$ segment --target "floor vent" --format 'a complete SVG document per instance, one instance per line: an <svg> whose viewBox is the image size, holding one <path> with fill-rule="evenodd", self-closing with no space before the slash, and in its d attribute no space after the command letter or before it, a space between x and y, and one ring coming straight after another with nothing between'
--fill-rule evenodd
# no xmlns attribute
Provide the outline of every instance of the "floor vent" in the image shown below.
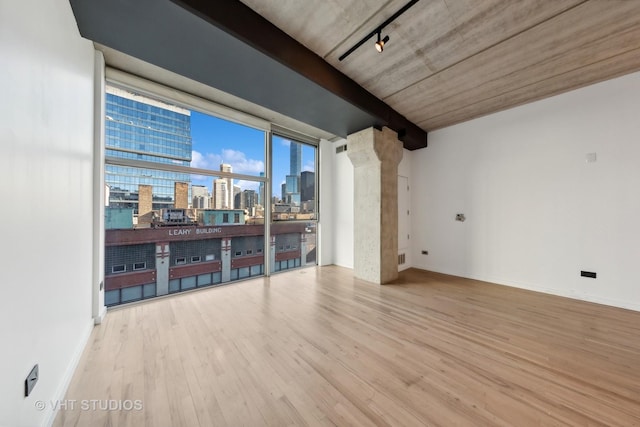
<svg viewBox="0 0 640 427"><path fill-rule="evenodd" d="M402 265L405 264L406 260L405 257L405 253L403 253L398 255L398 265Z"/></svg>

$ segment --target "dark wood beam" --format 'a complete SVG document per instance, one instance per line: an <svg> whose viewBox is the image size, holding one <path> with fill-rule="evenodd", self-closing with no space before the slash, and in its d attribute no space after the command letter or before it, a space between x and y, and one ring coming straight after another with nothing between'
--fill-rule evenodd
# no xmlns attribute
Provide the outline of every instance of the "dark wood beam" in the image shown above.
<svg viewBox="0 0 640 427"><path fill-rule="evenodd" d="M379 122L371 125L386 126L396 131L405 148L411 150L427 147L427 133L328 63L322 58L291 37L244 4L237 0L212 1L208 0L171 0L175 3L195 14L215 26L241 40L266 55L291 69L337 96L377 118Z"/></svg>

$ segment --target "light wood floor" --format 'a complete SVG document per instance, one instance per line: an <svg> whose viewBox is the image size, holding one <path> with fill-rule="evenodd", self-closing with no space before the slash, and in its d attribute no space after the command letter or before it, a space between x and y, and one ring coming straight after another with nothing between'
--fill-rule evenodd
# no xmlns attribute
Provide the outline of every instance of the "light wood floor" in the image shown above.
<svg viewBox="0 0 640 427"><path fill-rule="evenodd" d="M102 325L96 327L65 398L78 400L141 400L142 411L65 410L59 413L54 426L298 426L311 425L446 426L463 425L484 426L577 425L640 426L640 313L464 279L413 270L403 273L397 284L381 287L354 279L351 270L335 267L306 269L167 298L110 311Z"/></svg>

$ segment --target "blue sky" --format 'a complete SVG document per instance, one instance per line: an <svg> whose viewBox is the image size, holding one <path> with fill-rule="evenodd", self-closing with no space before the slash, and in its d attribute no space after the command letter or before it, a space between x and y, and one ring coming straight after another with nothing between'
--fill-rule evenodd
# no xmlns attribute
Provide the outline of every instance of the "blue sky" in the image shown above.
<svg viewBox="0 0 640 427"><path fill-rule="evenodd" d="M253 128L227 121L194 111L191 112L192 158L191 167L218 171L221 163L231 164L234 173L258 176L260 172L265 171L264 138L264 132ZM289 172L289 145L290 141L279 137L273 137L273 185L272 194L279 197L281 192L281 184L285 181L285 177ZM312 147L303 145L302 158L302 170L314 171L314 151ZM213 177L199 176L192 176L192 184L199 185L205 185L211 193ZM258 189L258 183L244 181L235 183L243 189Z"/></svg>

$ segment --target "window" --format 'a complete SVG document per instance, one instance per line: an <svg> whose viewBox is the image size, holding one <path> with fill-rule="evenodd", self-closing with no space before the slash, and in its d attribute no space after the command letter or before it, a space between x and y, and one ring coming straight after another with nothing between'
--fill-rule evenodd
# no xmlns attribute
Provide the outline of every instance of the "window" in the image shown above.
<svg viewBox="0 0 640 427"><path fill-rule="evenodd" d="M315 237L309 237L305 225L317 222L316 178L318 141L280 129L270 123L183 93L175 103L175 91L146 81L136 90L136 78L117 73L123 87L108 82L105 97L105 184L109 185L106 233L111 233L110 246L104 250L114 255L106 258L106 272L144 271L162 273L155 275L156 284L133 283L126 295L118 290L118 301L130 301L202 286L217 285L225 281L267 273L265 266L272 258L270 242L276 237L281 251L305 236L304 253L298 256L310 265L315 249ZM209 261L210 272L203 271L195 278L174 278L160 270ZM230 269L229 263L221 263L221 253L230 253L235 257L243 257L242 267ZM271 236L264 236L265 218L270 216ZM134 246L148 245L143 253L134 252ZM114 244L114 236L123 236L123 244ZM135 286L149 286L142 292ZM145 229L144 233L135 233L137 228ZM282 268L280 261L271 268ZM107 78L114 76L107 69Z"/></svg>
<svg viewBox="0 0 640 427"><path fill-rule="evenodd" d="M316 244L315 226L318 219L317 180L318 158L318 141L278 127L274 125L271 148L272 170L272 204L271 238L275 237L277 252L290 251L294 249L301 252L298 256L306 262L291 263L277 261L272 267L271 272L311 264L315 264ZM294 241L300 242L303 234L305 235L304 246L293 246Z"/></svg>

